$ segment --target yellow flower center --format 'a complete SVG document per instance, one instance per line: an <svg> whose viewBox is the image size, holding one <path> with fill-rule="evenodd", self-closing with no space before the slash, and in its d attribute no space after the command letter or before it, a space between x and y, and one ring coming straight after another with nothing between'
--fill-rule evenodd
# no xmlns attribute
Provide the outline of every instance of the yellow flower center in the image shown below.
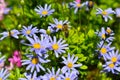
<svg viewBox="0 0 120 80"><path fill-rule="evenodd" d="M56 80L55 77L51 77L50 80Z"/></svg>
<svg viewBox="0 0 120 80"><path fill-rule="evenodd" d="M33 64L37 64L39 62L38 58L33 58L32 61Z"/></svg>
<svg viewBox="0 0 120 80"><path fill-rule="evenodd" d="M81 7L81 4L79 3L75 5L78 7Z"/></svg>
<svg viewBox="0 0 120 80"><path fill-rule="evenodd" d="M105 30L108 32L109 35L111 33L111 29L109 29Z"/></svg>
<svg viewBox="0 0 120 80"><path fill-rule="evenodd" d="M105 10L104 12L103 10L102 15L106 16L108 14Z"/></svg>
<svg viewBox="0 0 120 80"><path fill-rule="evenodd" d="M91 1L89 1L89 6L92 6L93 4L93 2Z"/></svg>
<svg viewBox="0 0 120 80"><path fill-rule="evenodd" d="M62 29L63 26L60 24L59 25L58 23L57 28Z"/></svg>
<svg viewBox="0 0 120 80"><path fill-rule="evenodd" d="M69 80L71 79L67 77L66 79L65 77L65 80Z"/></svg>
<svg viewBox="0 0 120 80"><path fill-rule="evenodd" d="M105 48L101 48L100 52L103 54L105 54L107 51L107 49Z"/></svg>
<svg viewBox="0 0 120 80"><path fill-rule="evenodd" d="M42 15L47 15L48 13L48 11L44 10L43 12L42 10Z"/></svg>
<svg viewBox="0 0 120 80"><path fill-rule="evenodd" d="M118 61L117 60L117 58L116 57L112 57L111 61L114 62Z"/></svg>
<svg viewBox="0 0 120 80"><path fill-rule="evenodd" d="M33 48L38 49L42 48L40 47L42 46L38 43L34 43L33 46Z"/></svg>
<svg viewBox="0 0 120 80"><path fill-rule="evenodd" d="M0 78L0 80L2 80L2 78Z"/></svg>
<svg viewBox="0 0 120 80"><path fill-rule="evenodd" d="M106 38L105 34L102 34L101 38L102 37L104 40Z"/></svg>
<svg viewBox="0 0 120 80"><path fill-rule="evenodd" d="M15 33L11 31L12 32L8 32L8 36L13 35Z"/></svg>
<svg viewBox="0 0 120 80"><path fill-rule="evenodd" d="M73 66L73 63L72 62L68 62L67 66L70 68L74 67Z"/></svg>
<svg viewBox="0 0 120 80"><path fill-rule="evenodd" d="M112 63L108 65L110 68L114 68L114 64Z"/></svg>
<svg viewBox="0 0 120 80"><path fill-rule="evenodd" d="M31 32L31 30L27 30L26 33L26 34L30 34Z"/></svg>
<svg viewBox="0 0 120 80"><path fill-rule="evenodd" d="M57 44L53 44L52 47L54 50L58 50L59 49L59 45Z"/></svg>

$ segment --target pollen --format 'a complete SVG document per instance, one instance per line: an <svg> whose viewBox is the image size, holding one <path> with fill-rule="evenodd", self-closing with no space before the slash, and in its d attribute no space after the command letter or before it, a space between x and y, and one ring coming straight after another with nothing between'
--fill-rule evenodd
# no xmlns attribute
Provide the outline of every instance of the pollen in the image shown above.
<svg viewBox="0 0 120 80"><path fill-rule="evenodd" d="M51 77L50 80L56 80L55 77Z"/></svg>
<svg viewBox="0 0 120 80"><path fill-rule="evenodd" d="M112 63L108 65L110 68L114 68L114 64Z"/></svg>
<svg viewBox="0 0 120 80"><path fill-rule="evenodd" d="M37 59L36 57L32 59L32 63L35 64L37 64L39 62L38 57Z"/></svg>
<svg viewBox="0 0 120 80"><path fill-rule="evenodd" d="M57 44L53 44L52 47L54 50L58 50L59 49L59 45Z"/></svg>
<svg viewBox="0 0 120 80"><path fill-rule="evenodd" d="M70 62L67 64L68 68L72 68L73 67L73 63L71 62Z"/></svg>
<svg viewBox="0 0 120 80"><path fill-rule="evenodd" d="M77 7L81 7L81 4L77 3L79 4L76 4Z"/></svg>
<svg viewBox="0 0 120 80"><path fill-rule="evenodd" d="M105 10L104 12L103 10L102 15L106 16L108 14Z"/></svg>
<svg viewBox="0 0 120 80"><path fill-rule="evenodd" d="M71 79L67 77L66 79L65 77L65 80L69 80Z"/></svg>
<svg viewBox="0 0 120 80"><path fill-rule="evenodd" d="M0 78L0 80L2 80L2 78Z"/></svg>
<svg viewBox="0 0 120 80"><path fill-rule="evenodd" d="M31 30L27 30L26 33L26 34L30 34L31 32Z"/></svg>
<svg viewBox="0 0 120 80"><path fill-rule="evenodd" d="M106 38L105 34L102 34L101 38L102 37L104 40Z"/></svg>
<svg viewBox="0 0 120 80"><path fill-rule="evenodd" d="M111 33L111 29L108 29L106 30L109 35Z"/></svg>
<svg viewBox="0 0 120 80"><path fill-rule="evenodd" d="M111 61L114 62L118 61L117 60L117 58L116 57L112 57Z"/></svg>
<svg viewBox="0 0 120 80"><path fill-rule="evenodd" d="M101 48L100 52L103 54L106 54L107 50L106 48Z"/></svg>
<svg viewBox="0 0 120 80"><path fill-rule="evenodd" d="M60 24L59 25L58 23L57 28L62 29L63 26Z"/></svg>
<svg viewBox="0 0 120 80"><path fill-rule="evenodd" d="M42 15L47 15L48 13L48 11L44 10L43 12L42 10Z"/></svg>
<svg viewBox="0 0 120 80"><path fill-rule="evenodd" d="M42 48L40 47L42 46L38 43L34 43L33 46L33 48L38 49Z"/></svg>

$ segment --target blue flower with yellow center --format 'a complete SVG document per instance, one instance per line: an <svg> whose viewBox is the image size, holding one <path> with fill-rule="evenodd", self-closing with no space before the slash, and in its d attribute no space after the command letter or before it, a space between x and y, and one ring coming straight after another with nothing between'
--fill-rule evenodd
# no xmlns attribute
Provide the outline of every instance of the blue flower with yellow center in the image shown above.
<svg viewBox="0 0 120 80"><path fill-rule="evenodd" d="M48 37L43 35L42 34L40 38L38 36L34 35L33 38L31 38L27 36L25 37L29 40L30 44L22 43L28 46L31 46L31 48L32 46L31 51L35 51L35 53L40 55L41 57L43 53L44 55L47 51L47 48L50 46ZM41 38L41 40L39 39Z"/></svg>
<svg viewBox="0 0 120 80"><path fill-rule="evenodd" d="M7 37L10 36L11 36L17 39L20 38L18 36L20 33L18 30L14 29L15 30L7 31L0 33L0 35L4 35L0 38L0 40L2 40Z"/></svg>
<svg viewBox="0 0 120 80"><path fill-rule="evenodd" d="M76 14L78 10L79 9L80 9L86 4L84 3L80 4L82 3L75 1L71 2L70 1L70 6L74 8L75 8L74 13Z"/></svg>
<svg viewBox="0 0 120 80"><path fill-rule="evenodd" d="M120 69L119 64L118 64L111 62L107 62L103 65L103 69L102 72L112 72L114 74L118 74L120 71Z"/></svg>
<svg viewBox="0 0 120 80"><path fill-rule="evenodd" d="M118 54L119 51L117 49L116 53L113 49L113 51L109 52L107 56L106 57L109 62L117 63L120 64L120 54Z"/></svg>
<svg viewBox="0 0 120 80"><path fill-rule="evenodd" d="M27 27L23 26L23 30L22 28L21 32L24 36L28 36L33 37L31 36L36 35L34 34L39 32L38 31L37 27L31 28L34 26L31 25Z"/></svg>
<svg viewBox="0 0 120 80"><path fill-rule="evenodd" d="M109 52L110 52L115 49L115 47L111 47L109 46L113 43L110 42L109 44L105 45L104 46L104 41L101 41L99 45L98 43L99 52L100 54L98 55L103 56L103 57L106 61L106 57L108 53Z"/></svg>
<svg viewBox="0 0 120 80"><path fill-rule="evenodd" d="M35 8L35 10L39 15L40 13L40 17L44 17L52 14L55 10L53 9L51 9L51 5L45 4L44 8L41 6L37 6L39 7Z"/></svg>
<svg viewBox="0 0 120 80"><path fill-rule="evenodd" d="M10 74L7 69L2 68L0 71L0 80L7 80L7 78L8 78Z"/></svg>
<svg viewBox="0 0 120 80"><path fill-rule="evenodd" d="M53 40L50 36L50 46L51 44L50 49L53 50L54 50L55 56L58 57L59 55L58 54L66 53L65 52L65 50L68 49L68 44L65 44L65 40L59 39L58 42L55 36L54 35Z"/></svg>
<svg viewBox="0 0 120 80"><path fill-rule="evenodd" d="M58 31L63 29L63 25L65 24L69 24L69 21L67 20L64 21L62 20L59 21L59 20L55 18L54 20L53 18L54 24L50 23L48 24L51 25L47 27L50 29L52 29L51 32L58 32Z"/></svg>
<svg viewBox="0 0 120 80"><path fill-rule="evenodd" d="M46 60L45 61L46 57L35 56L31 55L27 55L27 58L28 56L29 60L22 60L22 65L27 65L26 70L30 70L31 72L35 71L40 72L40 69L44 71L45 71L45 68L40 64L45 63L46 63L50 61L51 60Z"/></svg>
<svg viewBox="0 0 120 80"><path fill-rule="evenodd" d="M112 17L108 15L112 14L116 14L115 13L112 9L113 8L109 8L105 10L103 10L100 8L98 8L97 10L97 14L96 12L97 16L98 14L102 15L103 19L104 17L105 22L107 22L109 17L110 20L112 20Z"/></svg>
<svg viewBox="0 0 120 80"><path fill-rule="evenodd" d="M75 68L82 66L82 64L75 64L78 59L78 57L74 57L74 55L70 56L70 54L68 54L67 59L63 56L62 59L65 60L61 62L66 65L61 69L63 73L68 72L66 71L70 72L71 70L77 73L78 74L79 73Z"/></svg>
<svg viewBox="0 0 120 80"><path fill-rule="evenodd" d="M60 76L60 69L58 69L55 73L55 69L53 67L52 70L48 69L47 68L48 72L49 73L47 73L43 76L41 76L41 79L44 80L62 80Z"/></svg>

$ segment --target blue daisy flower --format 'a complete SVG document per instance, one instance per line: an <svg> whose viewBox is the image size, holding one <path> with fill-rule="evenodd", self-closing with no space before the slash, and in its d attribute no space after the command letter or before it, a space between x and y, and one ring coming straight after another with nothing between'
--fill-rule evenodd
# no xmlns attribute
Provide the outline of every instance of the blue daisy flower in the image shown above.
<svg viewBox="0 0 120 80"><path fill-rule="evenodd" d="M102 72L112 72L114 74L118 74L119 71L120 73L120 69L119 64L116 64L111 62L107 62L103 65L103 69Z"/></svg>
<svg viewBox="0 0 120 80"><path fill-rule="evenodd" d="M51 5L45 4L44 8L41 6L37 6L39 7L35 8L35 10L39 15L40 13L40 17L44 16L42 17L44 17L52 14L55 10L54 9L50 9L51 7Z"/></svg>
<svg viewBox="0 0 120 80"><path fill-rule="evenodd" d="M30 59L28 60L22 60L22 65L27 65L26 70L30 70L32 72L36 70L38 72L40 72L40 69L44 71L45 71L45 68L40 64L45 63L47 63L51 60L45 60L47 56L42 57L38 56L28 55L26 56Z"/></svg>
<svg viewBox="0 0 120 80"><path fill-rule="evenodd" d="M11 36L17 39L20 38L17 36L21 33L19 31L14 29L14 30L9 31L11 32L5 31L7 32L0 33L0 35L4 35L0 38L0 40L2 40L7 37L10 36Z"/></svg>
<svg viewBox="0 0 120 80"><path fill-rule="evenodd" d="M21 32L24 36L28 36L33 37L31 36L36 34L34 33L38 33L38 31L37 27L31 28L34 26L31 25L27 27L23 26L23 30L22 28Z"/></svg>
<svg viewBox="0 0 120 80"><path fill-rule="evenodd" d="M114 34L113 31L108 27L107 27L106 31L104 27L102 27L100 33L99 31L95 33L97 33L97 35L102 39L100 40L104 40L108 42L108 43L114 40L114 36L113 38Z"/></svg>
<svg viewBox="0 0 120 80"><path fill-rule="evenodd" d="M64 24L69 24L68 20L62 21L63 20L57 21L59 20L55 18L54 20L53 18L54 24L50 23L48 24L51 26L48 26L48 29L50 27L50 29L52 29L52 32L59 32L57 31L62 30Z"/></svg>
<svg viewBox="0 0 120 80"><path fill-rule="evenodd" d="M65 40L59 39L58 42L55 36L54 35L53 40L50 36L49 40L50 38L50 43L51 47L48 49L54 50L55 56L58 57L59 55L58 54L66 53L65 52L65 50L68 49L68 44L65 44Z"/></svg>
<svg viewBox="0 0 120 80"><path fill-rule="evenodd" d="M120 18L120 8L117 8L115 9L116 17Z"/></svg>
<svg viewBox="0 0 120 80"><path fill-rule="evenodd" d="M70 2L70 6L74 8L75 8L74 13L76 14L79 8L80 10L85 4L86 3L81 4L80 2L74 1L72 2Z"/></svg>
<svg viewBox="0 0 120 80"><path fill-rule="evenodd" d="M55 69L53 68L52 67L52 72L50 69L46 69L48 70L48 74L47 72L44 76L41 76L42 80L61 80L60 73L60 69L58 69L55 73Z"/></svg>
<svg viewBox="0 0 120 80"><path fill-rule="evenodd" d="M0 80L6 80L9 76L10 74L7 69L2 68L0 71Z"/></svg>
<svg viewBox="0 0 120 80"><path fill-rule="evenodd" d="M72 71L71 73L69 72L64 73L66 74L60 75L62 79L63 80L76 80L77 76L78 77L75 73L75 72Z"/></svg>
<svg viewBox="0 0 120 80"><path fill-rule="evenodd" d="M102 57L106 60L107 53L110 52L116 48L114 47L110 47L111 43L111 41L109 44L105 45L103 45L104 43L104 41L101 41L99 45L98 43L98 47L100 48L99 53L100 51L100 56L104 56Z"/></svg>
<svg viewBox="0 0 120 80"><path fill-rule="evenodd" d="M26 73L24 74L26 78L19 78L19 80L41 80L41 79L37 77L37 73L38 72L34 71L33 76L31 72L30 74Z"/></svg>
<svg viewBox="0 0 120 80"><path fill-rule="evenodd" d="M75 64L75 63L78 59L78 57L75 57L75 59L73 54L71 57L69 53L67 59L63 56L62 59L65 60L61 62L66 65L61 69L63 73L68 72L66 71L70 72L71 70L76 72L78 74L79 73L75 68L82 66L82 64Z"/></svg>
<svg viewBox="0 0 120 80"><path fill-rule="evenodd" d="M44 55L47 51L47 48L50 46L48 37L43 35L41 35L41 40L37 37L39 36L34 35L33 38L31 38L27 36L25 37L29 40L30 44L22 43L28 46L29 46L33 47L31 49L31 51L35 51L35 53L40 55L41 57L43 53Z"/></svg>
<svg viewBox="0 0 120 80"><path fill-rule="evenodd" d="M105 21L106 23L108 21L108 17L111 21L112 19L112 17L108 15L112 14L116 14L115 13L112 9L113 8L109 8L105 10L103 10L100 8L98 8L97 10L97 14L96 12L97 16L99 14L101 14Z"/></svg>
<svg viewBox="0 0 120 80"><path fill-rule="evenodd" d="M110 53L106 56L107 60L111 62L120 64L120 54L118 53L119 51L117 49L116 53L113 49L113 51L109 52Z"/></svg>

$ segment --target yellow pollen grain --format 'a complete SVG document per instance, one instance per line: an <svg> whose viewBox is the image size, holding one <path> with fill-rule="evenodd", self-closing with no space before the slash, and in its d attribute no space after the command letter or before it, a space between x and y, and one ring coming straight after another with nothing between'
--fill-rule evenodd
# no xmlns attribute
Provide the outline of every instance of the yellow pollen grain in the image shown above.
<svg viewBox="0 0 120 80"><path fill-rule="evenodd" d="M58 23L57 28L62 29L63 26L60 24L59 25Z"/></svg>
<svg viewBox="0 0 120 80"><path fill-rule="evenodd" d="M71 79L67 77L66 79L65 77L65 80L69 80Z"/></svg>
<svg viewBox="0 0 120 80"><path fill-rule="evenodd" d="M118 61L117 60L117 58L116 57L112 57L111 61L114 62Z"/></svg>
<svg viewBox="0 0 120 80"><path fill-rule="evenodd" d="M51 77L50 80L56 80L55 77Z"/></svg>
<svg viewBox="0 0 120 80"><path fill-rule="evenodd" d="M33 64L37 64L39 62L38 58L33 58L32 61Z"/></svg>
<svg viewBox="0 0 120 80"><path fill-rule="evenodd" d="M106 16L108 14L105 10L104 12L103 10L102 15Z"/></svg>
<svg viewBox="0 0 120 80"><path fill-rule="evenodd" d="M47 15L48 13L48 11L44 10L43 12L42 10L42 15Z"/></svg>
<svg viewBox="0 0 120 80"><path fill-rule="evenodd" d="M111 33L111 29L109 29L105 30L108 32L109 35Z"/></svg>
<svg viewBox="0 0 120 80"><path fill-rule="evenodd" d="M33 48L38 49L42 48L40 47L42 46L38 43L34 43L33 46Z"/></svg>
<svg viewBox="0 0 120 80"><path fill-rule="evenodd" d="M0 78L0 80L2 80L2 78Z"/></svg>
<svg viewBox="0 0 120 80"><path fill-rule="evenodd" d="M68 68L72 68L73 67L73 63L72 62L68 62L68 65L67 63Z"/></svg>
<svg viewBox="0 0 120 80"><path fill-rule="evenodd" d="M59 49L59 45L57 44L53 44L52 47L54 50L58 50Z"/></svg>
<svg viewBox="0 0 120 80"><path fill-rule="evenodd" d="M77 3L79 4L76 4L77 7L81 7L81 4Z"/></svg>
<svg viewBox="0 0 120 80"><path fill-rule="evenodd" d="M112 63L108 65L110 68L114 68L114 64Z"/></svg>
<svg viewBox="0 0 120 80"><path fill-rule="evenodd" d="M106 48L101 48L100 52L103 54L106 54L107 50Z"/></svg>
<svg viewBox="0 0 120 80"><path fill-rule="evenodd" d="M27 30L26 33L26 34L30 34L31 32L31 30Z"/></svg>
<svg viewBox="0 0 120 80"><path fill-rule="evenodd" d="M106 38L105 34L102 34L101 38L102 37L104 40Z"/></svg>

